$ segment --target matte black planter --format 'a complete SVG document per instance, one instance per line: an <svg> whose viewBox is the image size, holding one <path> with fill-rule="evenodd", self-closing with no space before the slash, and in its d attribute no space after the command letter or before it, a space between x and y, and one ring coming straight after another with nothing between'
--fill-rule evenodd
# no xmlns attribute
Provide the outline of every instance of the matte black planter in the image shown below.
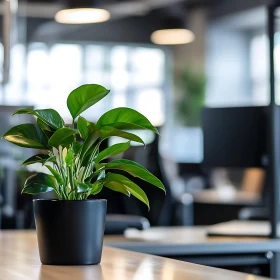
<svg viewBox="0 0 280 280"><path fill-rule="evenodd" d="M107 200L66 201L52 200L43 200L37 199L33 201L40 257L42 264L57 265L87 265L100 263L103 245L104 225L105 223Z"/></svg>

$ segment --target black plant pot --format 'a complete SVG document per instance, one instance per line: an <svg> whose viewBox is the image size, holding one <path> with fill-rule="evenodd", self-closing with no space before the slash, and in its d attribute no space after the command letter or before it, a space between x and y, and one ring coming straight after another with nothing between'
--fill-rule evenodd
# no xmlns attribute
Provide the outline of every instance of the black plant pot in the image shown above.
<svg viewBox="0 0 280 280"><path fill-rule="evenodd" d="M104 226L105 222L107 201L103 200L70 201L46 200L35 199L33 202L38 241L40 257L42 264L55 265L87 265L100 263L103 244Z"/></svg>

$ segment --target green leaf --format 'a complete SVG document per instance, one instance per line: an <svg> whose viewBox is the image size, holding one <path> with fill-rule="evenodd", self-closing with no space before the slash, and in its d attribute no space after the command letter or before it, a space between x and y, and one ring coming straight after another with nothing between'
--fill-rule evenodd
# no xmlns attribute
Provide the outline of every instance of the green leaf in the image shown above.
<svg viewBox="0 0 280 280"><path fill-rule="evenodd" d="M59 184L59 185L63 185L64 182L62 177L61 176L55 169L48 165L46 165L46 169L47 167L48 169L53 175Z"/></svg>
<svg viewBox="0 0 280 280"><path fill-rule="evenodd" d="M38 163L44 163L46 159L47 160L49 157L49 155L43 154L39 154L35 155L29 158L22 163L22 165L26 166L31 164Z"/></svg>
<svg viewBox="0 0 280 280"><path fill-rule="evenodd" d="M23 109L16 110L13 114L13 115L20 114L32 114L34 110L33 109L25 108L21 108Z"/></svg>
<svg viewBox="0 0 280 280"><path fill-rule="evenodd" d="M37 122L38 126L42 129L40 130L43 130L54 133L54 131L51 127L44 123L41 119L37 118Z"/></svg>
<svg viewBox="0 0 280 280"><path fill-rule="evenodd" d="M48 163L48 162L55 163L57 164L56 157L57 156L49 156L46 160L42 162L42 165L44 165Z"/></svg>
<svg viewBox="0 0 280 280"><path fill-rule="evenodd" d="M105 169L113 169L122 170L128 173L133 176L141 179L165 191L164 185L163 185L161 181L146 169L142 166L132 161L124 160L115 160L117 161L112 161L103 165L101 164L98 165L97 168L100 166L105 166Z"/></svg>
<svg viewBox="0 0 280 280"><path fill-rule="evenodd" d="M105 181L111 182L115 182L119 183L125 187L132 195L144 203L150 208L149 203L149 201L144 191L136 184L130 180L126 177L122 175L118 174L108 173L105 179Z"/></svg>
<svg viewBox="0 0 280 280"><path fill-rule="evenodd" d="M106 177L106 173L105 170L102 170L97 177L97 181L98 181Z"/></svg>
<svg viewBox="0 0 280 280"><path fill-rule="evenodd" d="M98 140L100 136L100 132L97 130L90 132L89 134L83 145L81 153L81 157L84 157L87 153L92 147L94 143Z"/></svg>
<svg viewBox="0 0 280 280"><path fill-rule="evenodd" d="M97 123L97 127L100 128L107 126L110 126L119 129L123 130L124 129L146 129L154 131L156 133L158 133L157 129L153 126L147 118L135 110L128 108L116 108L107 112L101 116Z"/></svg>
<svg viewBox="0 0 280 280"><path fill-rule="evenodd" d="M73 153L71 149L70 148L67 152L65 159L65 162L67 166L70 166L72 163L74 156L73 158Z"/></svg>
<svg viewBox="0 0 280 280"><path fill-rule="evenodd" d="M101 132L102 139L106 139L106 138L114 136L119 137L130 140L136 142L141 143L145 145L144 141L141 138L134 134L124 131L117 129L113 127L107 126L100 128L100 134Z"/></svg>
<svg viewBox="0 0 280 280"><path fill-rule="evenodd" d="M70 128L66 127L62 128L61 128L56 131L49 140L48 143L50 146L58 148L60 146L65 147L69 147L74 141L75 140L74 136L76 133L76 131Z"/></svg>
<svg viewBox="0 0 280 280"><path fill-rule="evenodd" d="M67 105L70 112L73 118L74 119L83 112L92 106L106 96L110 91L103 87L103 86L95 84L87 84L79 87L71 92L68 97L67 101Z"/></svg>
<svg viewBox="0 0 280 280"><path fill-rule="evenodd" d="M145 167L141 165L136 162L130 160L124 159L117 159L113 161L111 161L111 162L123 164L133 165L135 166L143 169L150 173Z"/></svg>
<svg viewBox="0 0 280 280"><path fill-rule="evenodd" d="M77 193L83 193L89 191L91 187L91 185L86 183L77 182Z"/></svg>
<svg viewBox="0 0 280 280"><path fill-rule="evenodd" d="M101 170L93 172L85 179L86 182L90 182L94 180L95 181L99 181L103 179L104 177L105 179L106 174L104 169L101 169Z"/></svg>
<svg viewBox="0 0 280 280"><path fill-rule="evenodd" d="M52 128L57 129L64 127L64 121L57 111L56 111L53 109L44 109L40 110L35 110L36 116Z"/></svg>
<svg viewBox="0 0 280 280"><path fill-rule="evenodd" d="M82 148L82 143L78 142L74 142L72 147L73 149L73 151L75 156L79 153Z"/></svg>
<svg viewBox="0 0 280 280"><path fill-rule="evenodd" d="M16 126L12 128L7 132L3 135L3 138L8 141L16 145L27 148L31 148L47 150L49 149L47 145L48 145L46 137L38 126L33 124L22 124Z"/></svg>
<svg viewBox="0 0 280 280"><path fill-rule="evenodd" d="M58 112L52 109L30 110L32 109L21 109L14 112L14 116L16 114L30 114L35 116L39 118L40 120L48 125L53 128L56 129L62 128L64 126L64 122Z"/></svg>
<svg viewBox="0 0 280 280"><path fill-rule="evenodd" d="M56 190L56 181L54 177L50 175L43 173L38 173L33 175L32 175L26 180L22 193L33 194L35 194L47 192L51 191Z"/></svg>
<svg viewBox="0 0 280 280"><path fill-rule="evenodd" d="M130 197L130 193L123 184L122 184L118 182L113 182L114 181L110 182L107 182L103 185L109 189L113 190L113 191L122 193L128 196L129 197Z"/></svg>
<svg viewBox="0 0 280 280"><path fill-rule="evenodd" d="M89 122L84 118L80 116L78 119L77 126L79 131L82 138L82 139L86 139L88 135L88 128Z"/></svg>
<svg viewBox="0 0 280 280"><path fill-rule="evenodd" d="M103 188L103 183L101 182L96 181L93 185L92 183L91 194L91 195L95 195L101 192Z"/></svg>
<svg viewBox="0 0 280 280"><path fill-rule="evenodd" d="M130 142L126 142L128 143L121 143L115 144L107 148L98 154L99 155L95 158L95 162L96 164L103 160L104 160L111 157L119 154L127 150L130 146Z"/></svg>
<svg viewBox="0 0 280 280"><path fill-rule="evenodd" d="M54 131L54 130L38 118L37 119L37 124L48 139L53 135Z"/></svg>

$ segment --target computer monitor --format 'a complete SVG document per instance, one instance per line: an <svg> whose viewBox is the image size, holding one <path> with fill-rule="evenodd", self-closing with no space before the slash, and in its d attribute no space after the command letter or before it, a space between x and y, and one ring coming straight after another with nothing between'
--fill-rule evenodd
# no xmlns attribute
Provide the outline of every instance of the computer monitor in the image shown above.
<svg viewBox="0 0 280 280"><path fill-rule="evenodd" d="M268 107L263 107L240 107L218 108L204 108L202 111L202 121L204 153L203 166L208 167L236 167L240 168L257 167L264 167L268 164L267 159L268 133L267 135L268 111Z"/></svg>

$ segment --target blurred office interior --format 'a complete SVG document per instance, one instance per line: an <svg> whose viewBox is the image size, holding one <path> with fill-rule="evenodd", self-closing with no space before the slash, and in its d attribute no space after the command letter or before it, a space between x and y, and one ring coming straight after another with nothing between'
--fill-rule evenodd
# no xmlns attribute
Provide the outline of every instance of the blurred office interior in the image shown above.
<svg viewBox="0 0 280 280"><path fill-rule="evenodd" d="M158 156L149 155L149 144L146 150L136 146L127 156L151 165L152 170L156 165L156 160L160 161L163 174L169 185L172 204L184 199L194 202L194 209L189 220L197 224L208 224L238 217L240 208L259 202L264 184L264 170L258 166L246 166L233 163L203 164L204 154L203 147L209 144L210 139L203 139L201 111L202 107L226 107L267 106L269 102L269 69L266 7L257 1L248 1L248 5L240 1L103 1L102 5L111 12L111 18L108 22L87 24L65 24L56 22L54 17L66 4L59 1L19 1L17 11L11 13L10 35L9 42L6 47L11 49L5 52L5 16L3 16L0 62L9 61L9 68L4 68L0 75L3 82L0 89L1 115L1 133L14 124L23 120L11 115L15 107L53 108L59 111L66 120L70 120L65 103L67 96L72 89L84 83L99 83L111 89L111 95L93 109L86 112L84 116L94 122L105 110L117 107L128 106L138 110L150 119L161 131L159 139L151 134L144 135L148 144L158 141L151 153ZM25 208L30 202L29 198L20 195L26 173L41 166L18 167L23 158L34 151L22 151L1 140L1 223L3 228L20 228L28 226ZM168 25L175 17L181 20L194 35L194 40L187 44L164 45L154 44L151 40L151 34L163 24ZM207 217L208 209L203 208L214 203L233 204L235 217L219 217L219 213L215 213L215 218ZM216 137L209 148L219 153L219 147L224 140L222 134ZM207 133L216 135L217 120L207 122ZM182 224L180 209L170 221L166 225ZM280 56L279 34L276 33L275 57ZM160 192L154 195L153 201L165 199ZM133 214L137 210L116 209ZM5 0L2 4L2 16L5 10ZM276 63L276 76L279 70Z"/></svg>
<svg viewBox="0 0 280 280"><path fill-rule="evenodd" d="M103 113L112 108L126 106L136 109L150 119L153 124L159 128L160 136L147 132L137 131L147 143L146 149L132 142L132 148L122 156L140 162L163 181L167 189L167 196L139 181L139 185L147 192L151 206L150 212L134 199L114 194L114 198L109 190L101 192L98 196L108 198L108 214L136 215L147 218L151 226L186 226L209 225L235 220L269 220L268 175L269 171L267 109L270 103L270 73L267 0L109 0L97 1L100 6L110 12L110 19L105 22L82 24L70 24L58 22L57 12L72 5L76 7L87 5L94 7L95 1L23 0L5 0L0 3L1 24L0 61L2 66L0 73L0 98L1 134L17 123L34 121L31 116L12 116L13 111L20 107L43 108L54 108L70 123L70 116L66 106L66 98L71 90L84 83L97 83L111 89L111 94L83 115L93 122ZM0 229L33 229L32 197L20 193L27 175L42 169L42 165L20 166L22 160L36 152L15 147L1 139L0 149ZM156 40L154 32L164 28L172 30L174 22L180 22L183 28L188 30L186 41L163 42ZM280 84L276 82L280 74L280 33L275 30L274 39L276 105L280 104ZM168 40L174 38L169 33ZM115 142L121 139L109 139Z"/></svg>

